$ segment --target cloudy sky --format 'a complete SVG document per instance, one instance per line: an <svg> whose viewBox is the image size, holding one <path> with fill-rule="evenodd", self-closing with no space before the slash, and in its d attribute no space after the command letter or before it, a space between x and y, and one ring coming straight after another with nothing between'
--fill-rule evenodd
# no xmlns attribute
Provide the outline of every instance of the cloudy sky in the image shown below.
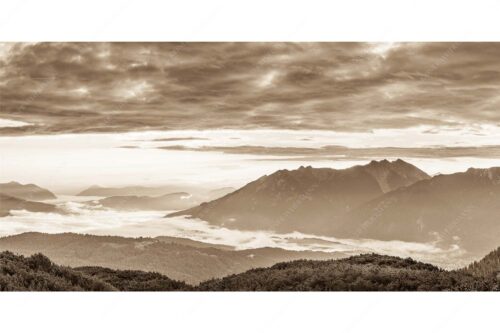
<svg viewBox="0 0 500 333"><path fill-rule="evenodd" d="M177 181L235 183L284 167L292 168L303 164L342 167L376 158L407 158L430 173L459 171L471 166L494 166L500 157L500 93L500 43L116 43L62 43L0 44L0 179L39 182L57 187L70 184L81 186L94 184L153 183Z"/></svg>

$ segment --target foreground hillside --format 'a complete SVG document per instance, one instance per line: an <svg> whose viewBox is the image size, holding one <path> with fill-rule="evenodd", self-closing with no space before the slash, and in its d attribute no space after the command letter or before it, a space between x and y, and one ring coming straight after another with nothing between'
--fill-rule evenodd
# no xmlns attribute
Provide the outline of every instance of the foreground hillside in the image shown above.
<svg viewBox="0 0 500 333"><path fill-rule="evenodd" d="M182 282L176 281L158 273L125 270L121 271L98 267L83 267L75 269L61 266L55 264L42 254L38 254L28 257L19 256L9 252L1 252L0 257L0 291L118 291L166 291L189 290L193 288Z"/></svg>
<svg viewBox="0 0 500 333"><path fill-rule="evenodd" d="M205 280L243 272L249 269L259 267L267 267L280 262L301 259L314 259L319 260L340 258L346 254L305 251L291 251L275 248L263 248L237 251L226 246L215 245L169 237L145 238L128 238L112 236L98 236L67 233L63 234L45 234L32 232L0 238L0 251L6 250L25 255L31 255L37 253L42 253L58 264L72 267L87 266L102 266L114 269L129 270L156 271L171 278L195 284Z"/></svg>
<svg viewBox="0 0 500 333"><path fill-rule="evenodd" d="M116 290L109 284L69 268L59 266L54 264L46 257L40 254L37 254L27 258L15 255L9 252L2 252L0 255L0 291L103 291Z"/></svg>
<svg viewBox="0 0 500 333"><path fill-rule="evenodd" d="M101 267L80 267L75 269L75 270L93 278L109 284L118 290L123 291L188 291L194 288L183 282L174 280L173 280L161 274L153 272L146 272L134 270L117 270Z"/></svg>
<svg viewBox="0 0 500 333"><path fill-rule="evenodd" d="M414 261L410 258L406 259L372 254L366 254L338 260L324 261L311 261L303 260L277 264L269 268L252 269L244 273L204 282L197 289L207 291L486 291L499 290L499 285L496 279L477 277L461 272L453 271L444 271L432 265Z"/></svg>
<svg viewBox="0 0 500 333"><path fill-rule="evenodd" d="M159 273L125 270L116 270L100 267L88 267L72 268L58 266L40 253L27 258L3 251L0 255L0 291L110 291L114 290L125 291L499 291L499 281L492 277L475 277L463 271L443 271L434 266L414 261L410 258L405 259L394 257L371 254L361 255L339 260L319 261L301 260L277 264L269 268L253 269L243 273L203 282L196 286L173 280Z"/></svg>
<svg viewBox="0 0 500 333"><path fill-rule="evenodd" d="M468 267L464 268L464 272L466 272L475 276L484 277L495 277L500 278L500 247L495 250L491 252L479 261L471 263Z"/></svg>

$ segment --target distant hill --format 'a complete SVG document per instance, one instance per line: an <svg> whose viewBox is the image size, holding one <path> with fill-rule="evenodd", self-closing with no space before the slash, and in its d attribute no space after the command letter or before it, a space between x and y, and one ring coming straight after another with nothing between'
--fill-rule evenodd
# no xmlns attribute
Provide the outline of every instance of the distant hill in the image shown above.
<svg viewBox="0 0 500 333"><path fill-rule="evenodd" d="M486 277L492 277L496 278L500 281L500 247L495 250L491 252L482 259L480 261L476 261L470 264L468 267L464 268L464 272L470 273L475 276Z"/></svg>
<svg viewBox="0 0 500 333"><path fill-rule="evenodd" d="M0 252L0 291L107 291L116 290L111 285L69 268L59 266L54 264L46 257L40 254L36 254L27 258L8 252Z"/></svg>
<svg viewBox="0 0 500 333"><path fill-rule="evenodd" d="M153 239L158 240L165 243L169 243L173 244L184 245L197 248L214 248L224 250L236 250L233 246L218 244L206 243L185 238L166 236L158 236Z"/></svg>
<svg viewBox="0 0 500 333"><path fill-rule="evenodd" d="M429 264L420 263L409 258L405 259L374 254L365 254L344 259L325 261L314 261L302 260L277 264L269 268L261 268L253 269L243 273L201 283L197 289L204 291L479 291L500 290L498 282L494 279L480 278L461 272L453 271L445 271Z"/></svg>
<svg viewBox="0 0 500 333"><path fill-rule="evenodd" d="M118 188L104 187L94 185L78 193L77 196L96 196L101 197L124 196L159 196L164 195L169 193L180 192L186 191L178 186L164 186L158 187L136 186L130 186Z"/></svg>
<svg viewBox="0 0 500 333"><path fill-rule="evenodd" d="M51 204L29 201L1 194L0 193L0 217L9 216L11 210L25 210L33 212L56 212L56 206Z"/></svg>
<svg viewBox="0 0 500 333"><path fill-rule="evenodd" d="M482 256L492 248L496 247L500 238L500 225L497 220L500 215L500 168L476 169L471 168L467 171L448 175L440 175L385 194L361 205L347 214L342 225L337 228L333 228L327 233L336 237L359 238L367 238L385 240L398 240L420 242L429 242L438 241L444 244L458 244L468 251Z"/></svg>
<svg viewBox="0 0 500 333"><path fill-rule="evenodd" d="M199 203L193 196L185 192L179 192L175 193L172 193L156 197L146 196L115 196L109 197L95 201L95 203L106 207L121 210L174 210L185 209L193 206Z"/></svg>
<svg viewBox="0 0 500 333"><path fill-rule="evenodd" d="M8 250L23 255L30 255L41 252L57 264L74 267L85 266L99 266L123 270L138 270L162 273L170 278L191 283L197 283L208 279L246 271L251 268L270 266L279 262L300 259L315 259L319 260L339 258L347 255L340 253L331 253L307 251L291 251L275 248L263 248L237 251L231 250L223 250L217 245L203 247L201 242L195 242L190 244L184 240L172 238L127 238L111 236L96 236L67 233L61 234L26 233L18 235L0 238L0 251Z"/></svg>
<svg viewBox="0 0 500 333"><path fill-rule="evenodd" d="M193 193L186 192L178 186L148 187L140 186L132 186L120 188L106 188L95 185L77 194L79 196L95 196L104 198L93 202L103 205L105 207L121 210L163 210L168 211L177 210L181 210L193 207L205 201L215 200L235 190L231 187L227 187L211 190L210 191L191 188ZM190 189L188 186L183 189Z"/></svg>
<svg viewBox="0 0 500 333"><path fill-rule="evenodd" d="M14 181L7 183L0 183L0 193L8 196L17 198L25 200L38 201L48 200L52 199L56 199L56 197L53 193L46 189L40 187L34 184L26 184L24 185Z"/></svg>
<svg viewBox="0 0 500 333"><path fill-rule="evenodd" d="M172 216L187 215L200 218L211 223L233 228L252 230L272 230L282 232L298 231L308 233L323 234L342 221L343 216L356 207L389 191L412 184L417 181L431 178L427 174L410 164L398 159L392 162L385 160L341 170L322 168L302 167L296 170L280 170L268 176L264 176L221 198L196 207L168 215Z"/></svg>

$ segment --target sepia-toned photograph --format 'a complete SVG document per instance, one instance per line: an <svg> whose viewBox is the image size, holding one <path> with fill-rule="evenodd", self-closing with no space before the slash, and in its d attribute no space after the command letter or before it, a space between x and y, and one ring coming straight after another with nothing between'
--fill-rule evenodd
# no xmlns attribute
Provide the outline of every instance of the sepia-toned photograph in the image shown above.
<svg viewBox="0 0 500 333"><path fill-rule="evenodd" d="M494 42L6 42L0 44L0 291L494 291L500 290L500 43Z"/></svg>

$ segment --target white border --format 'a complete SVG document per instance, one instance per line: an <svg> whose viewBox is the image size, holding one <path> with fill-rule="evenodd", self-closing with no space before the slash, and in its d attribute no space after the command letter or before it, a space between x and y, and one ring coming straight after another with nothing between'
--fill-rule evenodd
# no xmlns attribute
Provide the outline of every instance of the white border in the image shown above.
<svg viewBox="0 0 500 333"><path fill-rule="evenodd" d="M499 19L500 2L496 0L479 0L474 2L462 0L376 0L333 1L329 0L259 0L249 1L213 0L156 1L152 0L93 0L81 1L49 0L1 0L0 5L0 40L5 41L214 41L412 41L494 41L500 39Z"/></svg>
<svg viewBox="0 0 500 333"><path fill-rule="evenodd" d="M424 0L415 1L395 0L355 0L339 2L330 1L256 0L249 2L225 0L186 0L174 3L166 1L89 0L80 2L59 0L3 0L0 4L0 41L299 41L500 41L500 1ZM179 332L324 332L470 332L494 331L498 329L498 311L500 304L499 293L376 293L92 293L0 293L0 325L2 332L149 332L157 330Z"/></svg>
<svg viewBox="0 0 500 333"><path fill-rule="evenodd" d="M387 293L380 292L364 293L355 292L325 293L159 293L0 293L1 328L3 332L146 332L162 331L183 332L242 332L343 332L398 332L418 333L429 332L484 332L497 330L500 299L497 293Z"/></svg>

